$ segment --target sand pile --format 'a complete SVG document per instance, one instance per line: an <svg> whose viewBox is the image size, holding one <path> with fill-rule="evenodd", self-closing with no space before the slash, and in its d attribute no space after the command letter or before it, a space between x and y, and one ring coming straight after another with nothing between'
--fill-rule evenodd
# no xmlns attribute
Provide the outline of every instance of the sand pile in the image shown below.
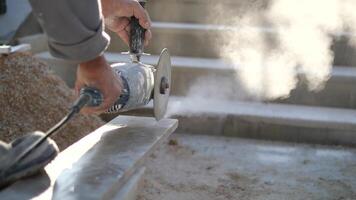
<svg viewBox="0 0 356 200"><path fill-rule="evenodd" d="M34 58L30 54L17 53L6 56L0 56L0 95L0 140L8 142L28 132L36 130L45 131L59 121L67 112L72 103L75 99L75 95L73 90L66 86L65 82L51 72L48 66ZM63 149L97 128L103 124L100 118L93 116L88 116L78 115L64 128L52 137L57 143L60 149Z"/></svg>

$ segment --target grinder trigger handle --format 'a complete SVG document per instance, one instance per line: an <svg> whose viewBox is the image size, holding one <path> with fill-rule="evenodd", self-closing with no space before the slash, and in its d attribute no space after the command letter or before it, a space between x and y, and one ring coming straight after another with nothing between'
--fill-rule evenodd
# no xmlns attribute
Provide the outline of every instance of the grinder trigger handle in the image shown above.
<svg viewBox="0 0 356 200"><path fill-rule="evenodd" d="M139 62L140 55L143 54L144 44L144 38L146 29L145 29L139 24L139 20L135 17L133 15L130 20L130 39L129 44L130 50L130 54L136 55ZM140 4L143 8L145 5L145 1L139 1Z"/></svg>
<svg viewBox="0 0 356 200"><path fill-rule="evenodd" d="M79 97L75 102L72 107L72 108L75 112L79 112L84 106L95 107L100 105L103 101L103 96L99 90L95 88L89 87L82 87L80 91Z"/></svg>

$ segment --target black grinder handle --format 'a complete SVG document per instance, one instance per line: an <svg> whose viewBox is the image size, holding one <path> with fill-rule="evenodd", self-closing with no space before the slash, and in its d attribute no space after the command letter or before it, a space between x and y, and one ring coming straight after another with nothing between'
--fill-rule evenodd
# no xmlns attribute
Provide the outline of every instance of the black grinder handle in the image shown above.
<svg viewBox="0 0 356 200"><path fill-rule="evenodd" d="M132 16L130 22L130 53L133 54L137 55L138 59L144 50L144 40L146 28L145 30L139 23L139 21L136 17ZM145 1L141 1L139 2L142 7L144 7L146 2Z"/></svg>

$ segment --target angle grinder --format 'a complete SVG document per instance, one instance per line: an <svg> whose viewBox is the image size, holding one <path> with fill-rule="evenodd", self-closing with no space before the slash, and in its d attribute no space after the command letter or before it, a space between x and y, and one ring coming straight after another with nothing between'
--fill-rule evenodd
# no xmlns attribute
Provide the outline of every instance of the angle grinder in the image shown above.
<svg viewBox="0 0 356 200"><path fill-rule="evenodd" d="M138 19L132 17L130 21L130 48L129 52L131 60L129 63L116 63L111 65L115 73L122 79L123 87L121 94L117 101L109 108L107 112L121 112L135 109L148 104L153 98L154 114L156 120L162 119L166 112L170 92L171 78L171 63L169 53L167 49L163 49L160 55L158 63L155 67L140 62L140 59L143 54L145 29L140 26ZM80 90L80 94L78 98L71 108L68 114L57 124L45 133L35 131L15 140L9 144L0 142L0 188L1 188L20 179L36 173L57 156L58 152L58 148L55 143L49 137L55 133L85 106L99 106L103 101L103 96L97 88L85 87ZM144 6L145 2L141 1L141 6Z"/></svg>

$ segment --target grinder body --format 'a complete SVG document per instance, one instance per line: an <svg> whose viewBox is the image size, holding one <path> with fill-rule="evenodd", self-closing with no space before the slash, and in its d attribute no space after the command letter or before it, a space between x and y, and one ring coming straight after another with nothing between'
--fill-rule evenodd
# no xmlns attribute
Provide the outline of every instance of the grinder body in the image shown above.
<svg viewBox="0 0 356 200"><path fill-rule="evenodd" d="M130 63L116 63L111 66L115 72L121 78L123 87L122 92L119 98L111 108L109 108L108 112L121 112L131 110L145 105L149 103L152 98L152 94L154 89L155 80L154 79L154 74L155 68L150 65L146 65L139 62L134 62Z"/></svg>
<svg viewBox="0 0 356 200"><path fill-rule="evenodd" d="M121 112L130 110L145 105L150 101L152 92L154 88L154 81L153 66L146 65L140 62L141 55L143 54L144 46L144 41L145 29L140 26L138 19L133 16L130 20L130 30L129 51L131 62L125 63L116 63L111 65L116 74L121 78L123 88L121 92L119 99L115 102L113 106L109 108L108 112ZM145 0L138 1L143 8L146 2Z"/></svg>

